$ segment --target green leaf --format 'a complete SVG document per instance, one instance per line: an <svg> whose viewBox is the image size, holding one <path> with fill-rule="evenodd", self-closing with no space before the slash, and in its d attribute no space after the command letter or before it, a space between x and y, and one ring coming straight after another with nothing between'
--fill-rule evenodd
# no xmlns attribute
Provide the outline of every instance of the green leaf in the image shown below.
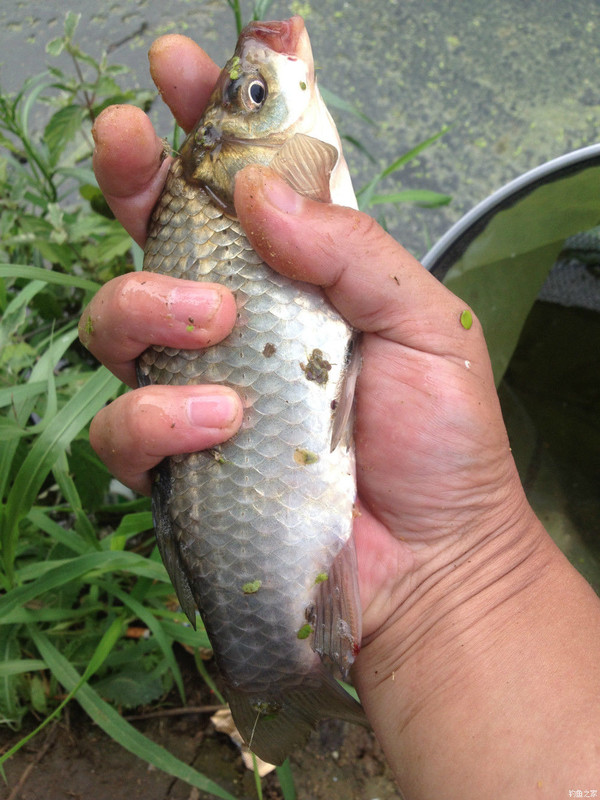
<svg viewBox="0 0 600 800"><path fill-rule="evenodd" d="M128 233L122 229L103 237L98 241L88 245L83 248L83 256L93 263L100 264L107 264L124 255L128 252L132 244L132 240Z"/></svg>
<svg viewBox="0 0 600 800"><path fill-rule="evenodd" d="M69 530L59 524L48 515L52 513L52 509L39 508L31 508L27 515L27 519L40 530L46 533L55 541L63 545L78 555L82 555L89 552L89 545L87 541L74 530Z"/></svg>
<svg viewBox="0 0 600 800"><path fill-rule="evenodd" d="M46 665L44 661L37 659L30 659L14 659L0 660L0 679L10 675L21 674L46 669ZM4 658L5 654L3 652L0 658Z"/></svg>
<svg viewBox="0 0 600 800"><path fill-rule="evenodd" d="M371 180L357 192L357 196L360 208L365 209L372 205L376 187L382 180L388 177L403 167L412 160L424 150L429 147L448 131L450 127L444 127L437 133L425 140L421 142L396 159ZM386 200L380 202L391 202Z"/></svg>
<svg viewBox="0 0 600 800"><path fill-rule="evenodd" d="M94 452L87 437L73 440L70 450L68 461L69 474L72 478L82 508L89 512L95 511L101 504L110 484L112 477L105 466Z"/></svg>
<svg viewBox="0 0 600 800"><path fill-rule="evenodd" d="M81 14L68 11L65 17L64 28L65 37L70 40L73 38L81 18Z"/></svg>
<svg viewBox="0 0 600 800"><path fill-rule="evenodd" d="M43 683L39 675L33 675L30 682L30 701L33 709L39 713L46 714L47 712L47 708L46 695Z"/></svg>
<svg viewBox="0 0 600 800"><path fill-rule="evenodd" d="M296 800L297 797L294 783L293 776L289 759L286 759L281 766L276 767L276 771L282 792L284 800Z"/></svg>
<svg viewBox="0 0 600 800"><path fill-rule="evenodd" d="M32 109L38 101L40 94L51 86L51 81L47 73L42 73L31 78L26 82L22 91L23 101L19 106L20 111L19 118L20 129L19 134L24 145L31 147L32 143L29 140L29 132L28 128L29 116ZM42 154L38 152L39 148L34 151L39 158Z"/></svg>
<svg viewBox="0 0 600 800"><path fill-rule="evenodd" d="M385 178L407 164L423 151L428 148L448 132L450 128L445 125L439 132L421 142L401 156L384 169L381 174L381 178Z"/></svg>
<svg viewBox="0 0 600 800"><path fill-rule="evenodd" d="M152 514L149 510L143 512L131 513L123 516L116 530L111 534L102 540L103 549L109 549L115 551L124 550L128 539L139 534L153 529L153 523Z"/></svg>
<svg viewBox="0 0 600 800"><path fill-rule="evenodd" d="M270 8L274 0L255 0L254 5L252 19L256 21L264 19Z"/></svg>
<svg viewBox="0 0 600 800"><path fill-rule="evenodd" d="M46 45L45 49L47 54L55 57L59 56L62 52L65 46L64 39L61 37L50 40Z"/></svg>
<svg viewBox="0 0 600 800"><path fill-rule="evenodd" d="M214 782L175 757L165 749L143 735L127 722L88 685L83 685L78 691L76 699L93 720L110 736L123 747L157 768L223 800L236 800L233 796ZM40 653L57 680L69 691L79 683L80 676L68 661L56 650L47 637L34 627L30 625L32 636ZM0 758L0 764L5 760L8 754Z"/></svg>
<svg viewBox="0 0 600 800"><path fill-rule="evenodd" d="M50 119L45 129L43 138L49 149L51 159L54 164L57 161L58 157L68 144L81 129L85 111L79 105L69 105L58 110Z"/></svg>
<svg viewBox="0 0 600 800"><path fill-rule="evenodd" d="M364 155L366 156L371 163L375 164L376 160L369 150L364 146L362 142L355 137L348 134L341 134L341 139L349 142Z"/></svg>
<svg viewBox="0 0 600 800"><path fill-rule="evenodd" d="M75 517L75 529L89 544L91 548L100 549L100 544L95 529L84 510L83 504L74 481L71 476L66 451L61 451L52 468L52 473L60 489L62 495L65 499Z"/></svg>
<svg viewBox="0 0 600 800"><path fill-rule="evenodd" d="M11 748L0 759L0 765L40 732L51 720L58 716L60 712L87 680L97 671L111 651L120 635L122 627L122 620L117 617L111 624L102 637L91 658L83 675L75 684L67 696L59 705L40 725ZM35 625L29 623L28 630L30 635L41 651L38 635L42 641L48 642L40 632L39 634Z"/></svg>
<svg viewBox="0 0 600 800"><path fill-rule="evenodd" d="M128 668L94 683L94 689L105 699L119 706L131 708L149 704L159 699L164 693L163 682L155 674L142 671L138 665Z"/></svg>
<svg viewBox="0 0 600 800"><path fill-rule="evenodd" d="M31 371L28 381L28 385L35 385L43 379L47 390L49 375L58 361L78 334L76 328L54 337L51 344L40 357ZM11 467L18 443L16 440L0 449L0 497L4 498L11 473ZM36 394L30 395L24 392L20 392L18 401L15 393L11 401L13 406L18 424L24 427L35 406ZM4 544L8 536L4 524L0 529L0 542ZM36 285L43 286L41 282L31 282L26 288ZM2 325L0 325L0 342L2 335ZM6 559L6 552L3 553L4 559Z"/></svg>
<svg viewBox="0 0 600 800"><path fill-rule="evenodd" d="M162 625L166 634L176 641L184 645L197 648L212 649L207 634L199 624L195 632L183 614L182 619L179 623L168 620L163 620Z"/></svg>
<svg viewBox="0 0 600 800"><path fill-rule="evenodd" d="M103 581L102 585L107 593L112 594L119 599L123 605L130 608L133 612L148 628L154 636L172 673L178 688L182 702L185 703L185 691L182 676L172 650L172 640L167 634L163 624L141 603L115 585ZM151 700L144 700L139 703L133 703L130 705L140 705ZM198 640L196 647L201 646Z"/></svg>

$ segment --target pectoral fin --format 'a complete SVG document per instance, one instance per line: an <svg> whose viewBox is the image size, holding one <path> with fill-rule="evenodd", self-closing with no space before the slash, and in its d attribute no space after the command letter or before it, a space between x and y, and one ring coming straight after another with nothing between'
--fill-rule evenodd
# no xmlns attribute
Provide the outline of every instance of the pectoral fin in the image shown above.
<svg viewBox="0 0 600 800"><path fill-rule="evenodd" d="M273 159L270 166L276 172L297 192L311 199L323 202L331 202L330 185L330 177L338 158L338 151L334 146L304 134L298 133L288 139Z"/></svg>

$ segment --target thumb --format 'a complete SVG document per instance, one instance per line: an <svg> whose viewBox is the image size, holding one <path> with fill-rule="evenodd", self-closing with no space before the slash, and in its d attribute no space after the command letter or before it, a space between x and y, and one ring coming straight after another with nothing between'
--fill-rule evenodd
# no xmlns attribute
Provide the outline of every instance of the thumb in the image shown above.
<svg viewBox="0 0 600 800"><path fill-rule="evenodd" d="M438 354L456 353L465 358L466 337L470 334L471 342L482 337L474 335L477 322L469 332L459 323L466 306L436 279L368 215L350 208L310 200L296 193L269 168L250 166L237 175L234 199L237 213L253 247L270 266L288 277L322 286L333 305L356 329L377 334L405 345Z"/></svg>

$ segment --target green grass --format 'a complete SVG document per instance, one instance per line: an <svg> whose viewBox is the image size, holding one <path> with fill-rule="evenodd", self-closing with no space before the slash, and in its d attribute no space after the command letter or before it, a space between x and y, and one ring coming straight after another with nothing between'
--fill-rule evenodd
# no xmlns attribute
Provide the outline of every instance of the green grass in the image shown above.
<svg viewBox="0 0 600 800"><path fill-rule="evenodd" d="M123 747L162 770L220 798L232 798L228 792L137 731L116 709L163 703L173 691L181 704L186 702L183 680L175 653L178 645L194 649L210 647L202 625L194 632L174 601L174 593L155 546L149 500L136 498L112 479L89 445L88 424L100 408L123 391L121 384L92 358L77 340L77 324L82 311L102 283L133 268L140 254L110 212L98 188L91 166L93 121L106 105L127 102L148 109L156 93L123 89L120 82L127 79L127 69L84 54L75 41L79 15L67 13L63 35L47 44L49 59L66 52L72 61L71 73L50 65L45 73L27 80L16 95L0 94L0 723L18 732L27 714L42 722L0 758L1 765L75 700L96 724ZM434 201L423 196L387 196L374 189L437 137L433 137L374 177L361 194L364 208L385 202ZM292 774L288 762L276 770L285 800L296 798ZM145 626L149 636L137 640L126 635L130 626ZM255 2L251 17L267 14L269 2ZM328 95L328 103L346 113L349 107L339 98ZM228 0L238 26L243 23L239 3ZM199 658L199 681L210 681ZM41 133L34 128L41 116L46 121Z"/></svg>

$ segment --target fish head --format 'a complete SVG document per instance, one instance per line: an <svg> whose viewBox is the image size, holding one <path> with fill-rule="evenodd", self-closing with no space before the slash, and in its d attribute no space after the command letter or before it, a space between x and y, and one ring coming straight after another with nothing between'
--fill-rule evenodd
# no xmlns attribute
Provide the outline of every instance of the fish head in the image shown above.
<svg viewBox="0 0 600 800"><path fill-rule="evenodd" d="M234 216L233 197L235 174L249 164L269 165L291 137L298 132L328 143L336 148L336 159L341 150L338 134L318 91L309 37L301 17L295 16L288 20L269 22L252 22L241 33L234 54L222 71L203 115L184 143L180 153L185 178L188 182L202 186L227 213Z"/></svg>

